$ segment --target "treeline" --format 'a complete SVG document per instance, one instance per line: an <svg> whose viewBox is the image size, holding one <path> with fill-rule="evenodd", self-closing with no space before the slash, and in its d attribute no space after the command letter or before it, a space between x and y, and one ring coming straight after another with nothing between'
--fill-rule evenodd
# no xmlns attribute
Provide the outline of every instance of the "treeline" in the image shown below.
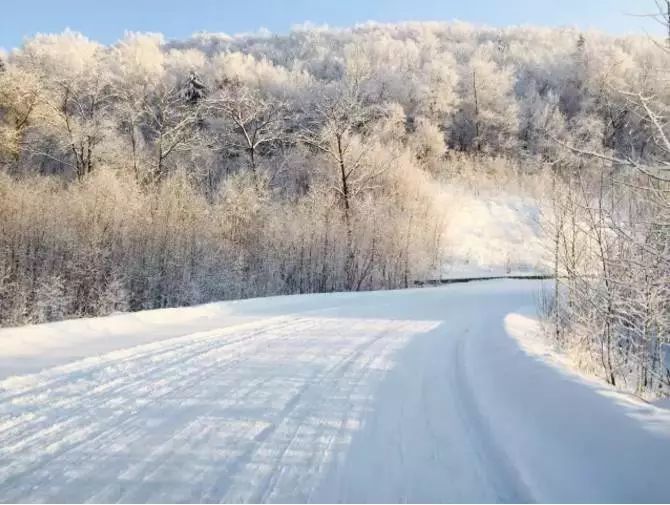
<svg viewBox="0 0 670 505"><path fill-rule="evenodd" d="M444 154L444 143L431 153L419 133L406 137L403 113L397 106L363 101L355 81L312 82L297 99L295 82L276 89L246 83L234 74L215 84L194 72L191 51L168 50L154 36L133 36L110 50L71 33L36 38L8 58L1 71L3 176L0 185L0 321L6 325L260 295L406 286L440 264L443 213L434 198L435 187L426 165Z"/></svg>
<svg viewBox="0 0 670 505"><path fill-rule="evenodd" d="M670 95L667 83L668 54L661 41L563 29L522 28L490 29L455 23L407 23L394 25L366 25L344 30L303 27L285 36L201 34L183 42L167 42L155 34L129 34L112 46L103 46L75 33L35 36L0 60L0 324L7 325L268 294L402 287L435 271L448 247L443 233L449 205L440 196L440 187L467 167L488 167L493 158L515 170L511 178L542 172L554 183L543 204L551 208L554 267L561 279L552 308L557 343L588 357L588 365L613 382L634 381L639 390L666 388L668 329L668 155L666 118Z"/></svg>
<svg viewBox="0 0 670 505"><path fill-rule="evenodd" d="M16 180L0 175L0 246L3 254L0 269L0 309L5 325L54 320L75 316L107 314L117 311L184 305L215 300L285 293L319 292L406 286L411 279L438 262L440 231L438 214L425 194L422 181L405 181L404 166L397 166L384 182L385 191L356 202L356 210L350 214L351 242L347 241L347 223L342 220L342 210L327 186L315 188L299 199L289 200L275 197L262 181L253 181L246 173L229 177L216 194L208 198L182 173L173 176L149 191L130 176L100 169L79 183L65 185L54 178L34 177Z"/></svg>
<svg viewBox="0 0 670 505"><path fill-rule="evenodd" d="M653 41L646 37L614 37L565 29L515 28L500 30L477 28L463 24L409 23L396 25L370 25L347 30L303 29L284 36L241 36L199 35L185 42L166 42L156 34L130 34L113 46L103 46L70 31L59 35L37 35L3 58L0 87L0 153L5 170L13 174L58 174L80 179L99 167L130 171L143 181L156 181L180 169L188 172L207 190L212 192L223 177L243 169L279 171L280 166L297 166L292 150L306 137L314 137L335 113L353 114L346 126L355 131L383 120L395 142L409 144L430 168L440 169L445 150L518 157L529 156L554 163L557 148L552 138L591 140L596 145L627 154L632 148L641 153L650 148L647 125L620 91L635 90L665 100L668 91L661 71L666 62Z"/></svg>

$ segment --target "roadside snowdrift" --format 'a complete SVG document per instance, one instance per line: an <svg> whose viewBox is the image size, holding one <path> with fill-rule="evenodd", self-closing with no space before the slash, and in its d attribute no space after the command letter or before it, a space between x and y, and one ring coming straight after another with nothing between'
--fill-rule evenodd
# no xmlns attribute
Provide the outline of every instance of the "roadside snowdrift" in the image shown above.
<svg viewBox="0 0 670 505"><path fill-rule="evenodd" d="M488 404L490 414L502 422L495 424L500 438L505 440L508 454L517 461L531 488L538 490L533 496L540 501L554 501L558 495L563 502L594 502L604 500L614 502L667 502L670 497L670 485L657 474L645 472L648 467L660 468L667 465L667 455L661 447L670 442L670 412L662 401L655 405L629 394L617 391L603 381L577 373L565 357L553 351L542 336L542 329L533 307L528 306L508 314L503 321L506 331L523 352L509 348L498 355L501 360L515 360L514 372L503 377L474 377L480 399ZM569 471L573 478L566 479L565 456L575 454L580 458ZM498 394L501 386L518 394L506 398L505 405L500 405ZM631 476L636 481L636 489L630 487ZM503 349L496 347L493 351L497 353Z"/></svg>
<svg viewBox="0 0 670 505"><path fill-rule="evenodd" d="M285 314L297 310L303 311L312 308L320 308L349 299L353 295L344 293L326 295L294 296L280 296L213 303L190 307L159 309L117 314L105 317L86 318L12 328L0 328L0 378L39 371L44 368L128 347L207 330L224 328L257 320L272 314Z"/></svg>

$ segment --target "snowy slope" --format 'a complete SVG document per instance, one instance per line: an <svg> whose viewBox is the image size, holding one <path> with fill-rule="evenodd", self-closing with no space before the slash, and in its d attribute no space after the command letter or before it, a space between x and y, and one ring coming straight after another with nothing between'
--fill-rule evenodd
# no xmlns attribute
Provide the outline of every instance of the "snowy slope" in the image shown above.
<svg viewBox="0 0 670 505"><path fill-rule="evenodd" d="M517 309L534 304L541 283L505 280L404 291L271 298L27 328L19 336L38 344L33 356L18 343L6 347L25 354L29 370L38 366L38 354L50 351L41 341L50 334L79 341L77 354L63 344L58 366L0 381L0 500L9 501L175 502L180 501L266 502L347 501L670 501L670 412L636 401L570 375L519 345L528 323ZM123 342L122 347L97 356L107 335ZM8 329L0 336L4 345L15 339ZM145 343L131 348L133 331Z"/></svg>
<svg viewBox="0 0 670 505"><path fill-rule="evenodd" d="M542 225L542 212L537 199L499 190L493 191L481 190L476 192L471 189L455 184L442 188L444 205L447 210L447 224L445 232L445 249L446 261L441 275L445 277L501 275L508 273L551 271L549 252L545 235Z"/></svg>

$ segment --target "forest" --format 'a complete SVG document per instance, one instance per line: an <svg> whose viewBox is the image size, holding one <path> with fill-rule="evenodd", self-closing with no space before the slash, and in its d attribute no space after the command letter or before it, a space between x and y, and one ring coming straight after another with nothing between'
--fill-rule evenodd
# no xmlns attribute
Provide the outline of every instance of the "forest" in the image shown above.
<svg viewBox="0 0 670 505"><path fill-rule="evenodd" d="M0 326L6 326L266 295L401 288L437 274L450 247L445 225L451 209L444 190L453 184L486 180L504 192L509 187L530 187L542 210L547 253L546 271L556 277L552 295L544 301L548 331L557 346L612 384L648 396L670 394L670 134L668 130L670 49L666 40L645 35L619 36L570 28L513 27L501 29L460 23L413 22L396 24L370 23L344 29L304 25L283 36L264 32L234 36L206 32L178 42L153 33L130 33L113 45L103 45L74 32L34 35L19 48L0 55Z"/></svg>

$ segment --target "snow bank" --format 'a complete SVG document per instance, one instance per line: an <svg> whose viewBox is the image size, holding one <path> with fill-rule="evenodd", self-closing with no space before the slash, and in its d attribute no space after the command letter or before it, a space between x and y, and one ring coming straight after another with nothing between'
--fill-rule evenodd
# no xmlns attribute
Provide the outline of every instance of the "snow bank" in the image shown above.
<svg viewBox="0 0 670 505"><path fill-rule="evenodd" d="M505 319L506 330L516 341L521 348L530 356L542 361L557 369L560 373L585 384L607 395L623 398L636 404L653 405L657 407L670 410L670 398L658 399L650 402L632 394L614 388L601 378L580 371L577 365L565 354L555 349L546 337L546 330L537 316L537 310L533 307L523 307L513 313L508 314Z"/></svg>
<svg viewBox="0 0 670 505"><path fill-rule="evenodd" d="M352 295L345 293L322 295L300 296L280 296L213 303L190 307L160 309L117 314L105 317L87 318L12 328L0 328L0 378L34 372L71 361L124 348L206 330L222 328L254 321L275 314L289 313L299 307L301 311L312 308L322 308L338 301L346 300Z"/></svg>
<svg viewBox="0 0 670 505"><path fill-rule="evenodd" d="M493 437L533 499L539 502L667 502L670 491L667 480L667 451L670 441L670 412L627 394L619 393L603 382L582 376L569 369L561 357L542 341L539 324L531 307L507 313L503 320L507 339L473 339L463 356L465 367L476 404L487 419L495 420L490 427Z"/></svg>

